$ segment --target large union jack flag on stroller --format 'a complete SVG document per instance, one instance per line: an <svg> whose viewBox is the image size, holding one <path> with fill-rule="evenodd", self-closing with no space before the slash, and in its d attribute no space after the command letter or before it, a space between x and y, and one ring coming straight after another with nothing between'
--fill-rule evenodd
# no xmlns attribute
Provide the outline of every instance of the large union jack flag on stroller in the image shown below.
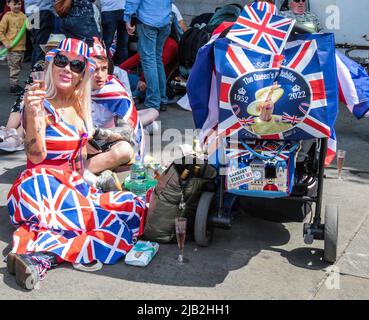
<svg viewBox="0 0 369 320"><path fill-rule="evenodd" d="M288 49L284 50L283 55L262 54L231 44L226 38L215 42L215 63L220 81L219 90L219 123L218 134L228 136L238 132L241 138L252 139L296 140L326 137L330 137L333 124L329 116L337 113L337 105L328 108L328 100L337 102L336 91L326 84L323 71L324 66L320 64L318 48L315 40L292 43ZM272 114L267 120L263 120L261 106L267 98L267 92L273 90L272 86L277 82L278 86L271 98L273 105Z"/></svg>

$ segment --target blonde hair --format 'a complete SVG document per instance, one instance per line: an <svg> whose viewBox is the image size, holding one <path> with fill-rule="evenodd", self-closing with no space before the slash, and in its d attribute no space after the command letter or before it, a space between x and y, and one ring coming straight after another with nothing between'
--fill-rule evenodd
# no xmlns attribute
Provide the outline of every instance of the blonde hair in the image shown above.
<svg viewBox="0 0 369 320"><path fill-rule="evenodd" d="M81 108L82 116L89 136L93 136L92 135L94 131L91 112L91 75L88 69L87 65L82 80L76 87L74 92L77 99ZM47 85L46 99L54 99L57 94L57 90L54 83L53 76L53 68L54 64L53 60L48 66L46 73L45 81Z"/></svg>

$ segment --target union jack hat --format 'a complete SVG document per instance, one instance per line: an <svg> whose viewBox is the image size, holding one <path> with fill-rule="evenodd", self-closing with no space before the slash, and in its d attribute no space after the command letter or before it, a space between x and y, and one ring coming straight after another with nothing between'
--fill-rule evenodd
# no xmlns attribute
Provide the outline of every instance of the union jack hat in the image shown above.
<svg viewBox="0 0 369 320"><path fill-rule="evenodd" d="M90 52L90 57L92 58L98 56L102 57L106 59L107 57L107 53L104 45L97 37L93 37L93 46L89 48Z"/></svg>
<svg viewBox="0 0 369 320"><path fill-rule="evenodd" d="M87 67L90 73L94 72L96 68L96 64L95 63L90 57L90 51L88 46L84 41L76 39L71 38L67 38L60 42L60 43L58 48L50 51L46 54L46 59L48 62L52 62L54 58L57 53L62 52L74 53L85 58L87 63Z"/></svg>

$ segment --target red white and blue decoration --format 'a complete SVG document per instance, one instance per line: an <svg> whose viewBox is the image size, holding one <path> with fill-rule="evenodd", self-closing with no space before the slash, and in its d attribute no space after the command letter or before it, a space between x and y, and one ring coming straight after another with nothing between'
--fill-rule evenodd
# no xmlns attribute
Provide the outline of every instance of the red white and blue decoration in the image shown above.
<svg viewBox="0 0 369 320"><path fill-rule="evenodd" d="M260 11L262 11L270 13L274 15L278 14L277 13L277 9L276 5L265 1L257 1L259 2L254 2L250 5L251 7Z"/></svg>
<svg viewBox="0 0 369 320"><path fill-rule="evenodd" d="M294 25L295 21L289 18L278 16L262 8L263 11L256 9L251 6L246 6L232 28L228 33L227 38L245 47L264 53L271 53L280 54L284 48L285 45Z"/></svg>
<svg viewBox="0 0 369 320"><path fill-rule="evenodd" d="M337 71L338 75L340 99L349 109L358 120L364 117L369 117L369 77L367 72L364 67L363 67L354 61L350 59L338 51L336 51Z"/></svg>
<svg viewBox="0 0 369 320"><path fill-rule="evenodd" d="M88 69L90 73L94 72L96 68L96 64L95 63L90 57L90 52L89 48L87 44L81 40L70 38L66 38L60 43L58 48L56 49L50 50L46 55L46 60L51 63L53 59L58 52L63 52L74 53L85 58L86 60Z"/></svg>
<svg viewBox="0 0 369 320"><path fill-rule="evenodd" d="M233 54L226 49L227 45L224 39L219 39L201 48L198 54L197 59L187 85L187 91L196 127L201 129L200 137L202 142L208 146L209 156L220 147L219 143L209 143L217 139L220 125L225 136L241 132L248 133L243 128L245 123L253 121L253 116L241 118L241 124L234 114L242 110L237 111L237 106L233 105L228 109L220 108L220 99L225 98L220 96L221 78L224 86L229 81L228 91L235 78L240 77L240 68L236 66L233 72L229 78L223 77L215 73L214 58L214 51L215 43L224 43L228 58L223 54L222 62L217 62L225 64ZM327 135L330 130L330 137L328 141L328 152L326 166L334 159L337 144L334 131L334 125L338 112L338 85L335 58L334 40L331 34L322 35L318 34L311 35L301 35L291 39L287 53L282 52L289 60L284 60L282 66L286 68L288 63L298 68L305 64L306 59L302 59L298 64L300 57L309 57L308 51L314 50L319 58L319 64L315 66L317 72L310 72L308 68L302 71L313 75L313 78L307 78L309 82L314 78L318 81L310 85L322 87L320 79L324 79L324 85L327 105L316 110L310 107L309 115L321 122L321 117L317 115L317 111L328 114L328 121L324 115L327 127L323 126L316 131ZM253 55L250 49L250 56L246 61L259 55L261 59L257 65L262 68L272 66L276 67L280 62L277 55L261 55L257 53ZM295 119L293 113L281 110L280 116L284 116L284 121L291 120L291 124L300 123L307 109L304 104L298 107ZM316 103L321 105L324 100L318 97L323 96L324 92L320 91L315 96L312 106ZM243 68L252 67L252 63L246 63L242 53L241 58ZM242 48L233 45L235 52L242 52ZM304 135L307 139L312 137L306 130ZM316 40L316 46L309 42ZM302 138L297 133L296 138ZM306 121L311 119L305 116ZM237 65L233 62L233 66Z"/></svg>
<svg viewBox="0 0 369 320"><path fill-rule="evenodd" d="M262 54L231 44L226 38L215 42L215 62L220 81L219 98L219 115L220 121L217 134L228 136L238 132L241 139L299 140L304 139L330 137L331 129L327 105L327 92L315 40L308 41L289 48L283 52L284 56ZM276 82L281 92L278 100L273 102L274 106L272 122L259 122L260 114L256 111L257 93L272 87ZM261 99L260 103L266 102ZM256 126L258 120L260 125Z"/></svg>

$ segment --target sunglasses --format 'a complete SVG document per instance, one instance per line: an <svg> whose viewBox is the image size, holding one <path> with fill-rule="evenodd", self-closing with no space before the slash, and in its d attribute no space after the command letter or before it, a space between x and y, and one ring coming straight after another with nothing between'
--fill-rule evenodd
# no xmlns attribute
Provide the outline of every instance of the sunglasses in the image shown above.
<svg viewBox="0 0 369 320"><path fill-rule="evenodd" d="M84 72L86 67L86 63L85 61L75 60L70 61L66 56L59 53L57 53L54 58L54 65L60 68L65 68L69 63L71 71L76 73L80 74Z"/></svg>
<svg viewBox="0 0 369 320"><path fill-rule="evenodd" d="M304 4L306 0L293 0L293 2L298 3L303 2Z"/></svg>

